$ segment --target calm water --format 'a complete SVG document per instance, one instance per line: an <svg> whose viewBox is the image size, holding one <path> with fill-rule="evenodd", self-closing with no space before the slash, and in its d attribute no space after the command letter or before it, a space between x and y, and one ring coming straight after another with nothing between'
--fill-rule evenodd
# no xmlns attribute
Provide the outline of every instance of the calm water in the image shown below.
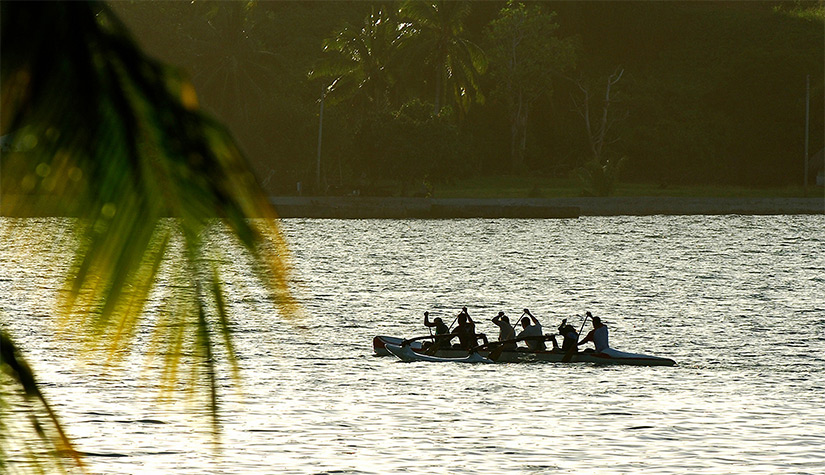
<svg viewBox="0 0 825 475"><path fill-rule="evenodd" d="M16 239L0 248L0 316L27 351L49 397L89 462L91 472L108 474L283 473L542 474L547 473L820 474L825 464L825 216L629 217L565 220L449 220L443 221L287 220L282 224L292 245L298 277L297 291L309 315L302 319L286 318L269 306L251 282L241 256L227 256L226 278L244 378L244 393L223 389L224 451L215 457L206 427L174 406L161 405L153 392L140 392L140 351L123 374L74 364L72 346L52 340L51 306L66 262L67 221L0 221L6 229L15 225ZM577 326L585 309L601 316L610 328L611 345L617 349L668 356L680 363L674 368L601 367L544 363L488 365L408 363L372 356L371 339L376 334L411 336L427 333L420 321L425 310L449 320L465 304L483 332L497 335L489 319L502 309L515 318L526 305L550 330L565 316Z"/></svg>

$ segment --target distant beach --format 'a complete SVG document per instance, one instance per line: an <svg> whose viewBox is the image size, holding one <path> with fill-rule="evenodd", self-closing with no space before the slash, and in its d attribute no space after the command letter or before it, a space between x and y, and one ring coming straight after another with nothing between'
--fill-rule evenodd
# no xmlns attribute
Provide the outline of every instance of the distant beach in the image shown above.
<svg viewBox="0 0 825 475"><path fill-rule="evenodd" d="M574 218L581 216L617 216L678 215L806 215L825 214L825 196L810 198L699 198L677 197L597 197L530 199L466 199L359 197L273 197L269 199L281 217L357 219L373 218L400 219L420 218L428 219L465 218Z"/></svg>

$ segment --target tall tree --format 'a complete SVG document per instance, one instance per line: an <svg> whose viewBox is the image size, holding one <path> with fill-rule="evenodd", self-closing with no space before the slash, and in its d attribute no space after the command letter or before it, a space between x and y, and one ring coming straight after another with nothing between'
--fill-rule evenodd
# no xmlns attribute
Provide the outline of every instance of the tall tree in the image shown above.
<svg viewBox="0 0 825 475"><path fill-rule="evenodd" d="M478 80L487 68L487 59L482 49L465 36L464 23L470 13L470 3L465 1L445 1L427 2L410 0L403 4L400 11L402 20L407 22L406 27L412 34L405 39L404 55L409 63L417 68L425 66L427 75L425 81L430 85L433 96L433 112L436 116L448 102L456 106L460 115L464 114L471 103L477 100L483 100Z"/></svg>
<svg viewBox="0 0 825 475"><path fill-rule="evenodd" d="M555 13L545 11L541 5L526 6L522 3L511 2L502 9L498 18L491 23L488 32L489 45L488 52L491 62L491 72L496 81L496 93L503 97L508 109L511 140L511 170L516 173L524 169L529 117L532 105L540 96L552 94L553 75L572 67L576 61L575 44L571 39L562 39L556 34L559 25L555 21Z"/></svg>
<svg viewBox="0 0 825 475"><path fill-rule="evenodd" d="M380 167L373 167L378 163L394 159L387 154L387 150L378 146L385 127L391 119L390 113L396 102L393 98L399 93L395 62L398 58L398 48L404 35L409 33L400 26L397 17L397 8L379 3L373 6L360 24L347 23L324 41L325 58L310 72L309 79L317 79L323 86L322 99L331 104L346 103L351 107L344 114L349 117L344 121L356 150L350 158L356 171L366 176L375 174Z"/></svg>

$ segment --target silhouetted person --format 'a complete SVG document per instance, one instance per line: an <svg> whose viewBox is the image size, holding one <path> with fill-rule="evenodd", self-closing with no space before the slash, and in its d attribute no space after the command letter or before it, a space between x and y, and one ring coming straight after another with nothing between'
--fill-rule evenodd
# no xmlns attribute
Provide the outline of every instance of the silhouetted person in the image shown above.
<svg viewBox="0 0 825 475"><path fill-rule="evenodd" d="M499 314L491 320L496 325L499 327L499 333L498 340L499 342L509 340L513 340L515 337L515 329L511 324L508 317L503 312L499 312ZM512 350L516 349L516 342L510 342L503 345L505 350Z"/></svg>
<svg viewBox="0 0 825 475"><path fill-rule="evenodd" d="M554 334L552 337L553 351L567 352L572 349L573 353L577 351L578 338L578 334L573 326L567 323L567 319L563 319L558 328L559 335L563 337L563 341L560 348Z"/></svg>
<svg viewBox="0 0 825 475"><path fill-rule="evenodd" d="M546 349L543 339L543 331L540 322L532 315L528 309L524 309L524 313L529 316L521 318L521 322L523 329L517 336L518 339L528 337L524 340L529 349L533 351L538 351Z"/></svg>
<svg viewBox="0 0 825 475"><path fill-rule="evenodd" d="M587 311L587 316L591 317L593 328L584 339L580 341L577 345L581 345L588 342L593 342L595 347L595 352L601 352L608 348L609 348L608 337L608 327L602 323L600 317L592 317L591 313Z"/></svg>
<svg viewBox="0 0 825 475"><path fill-rule="evenodd" d="M435 329L435 336L434 343L431 348L433 353L442 347L449 348L450 334L450 330L440 317L435 317L431 323L429 320L429 312L424 312L424 325L429 328L434 327Z"/></svg>
<svg viewBox="0 0 825 475"><path fill-rule="evenodd" d="M451 335L458 336L459 340L458 348L468 350L476 346L477 346L477 337L475 331L475 323L469 315L466 307L463 307L457 318L458 320L458 326L452 331ZM484 342L487 343L486 335L480 334L477 336L483 338Z"/></svg>

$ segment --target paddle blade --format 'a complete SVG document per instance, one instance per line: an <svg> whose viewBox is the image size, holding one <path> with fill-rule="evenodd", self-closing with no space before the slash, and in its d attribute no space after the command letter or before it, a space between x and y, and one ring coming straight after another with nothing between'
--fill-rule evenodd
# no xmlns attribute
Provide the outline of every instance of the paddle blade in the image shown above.
<svg viewBox="0 0 825 475"><path fill-rule="evenodd" d="M505 346L504 345L500 345L494 349L489 355L488 358L493 361L497 362L501 356L505 348Z"/></svg>
<svg viewBox="0 0 825 475"><path fill-rule="evenodd" d="M565 353L561 361L561 362L566 363L570 362L571 361L573 356L576 352L577 347L573 344Z"/></svg>

